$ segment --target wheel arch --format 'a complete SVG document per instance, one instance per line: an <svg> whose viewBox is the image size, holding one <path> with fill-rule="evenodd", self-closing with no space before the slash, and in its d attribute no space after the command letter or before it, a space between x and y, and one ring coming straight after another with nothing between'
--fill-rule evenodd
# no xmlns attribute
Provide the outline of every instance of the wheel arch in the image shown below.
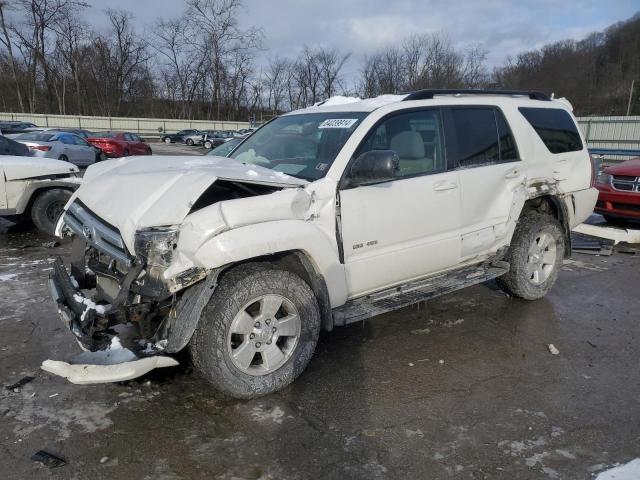
<svg viewBox="0 0 640 480"><path fill-rule="evenodd" d="M571 232L570 225L571 215L565 199L561 196L552 194L548 194L526 200L522 209L521 215L529 211L537 211L551 216L559 222L563 230L566 248L565 251L565 257L571 256Z"/></svg>
<svg viewBox="0 0 640 480"><path fill-rule="evenodd" d="M50 182L46 184L41 183L31 184L26 188L16 206L16 214L23 214L26 212L30 212L33 205L37 197L38 197L47 191L57 189L67 190L73 194L77 187L64 182Z"/></svg>

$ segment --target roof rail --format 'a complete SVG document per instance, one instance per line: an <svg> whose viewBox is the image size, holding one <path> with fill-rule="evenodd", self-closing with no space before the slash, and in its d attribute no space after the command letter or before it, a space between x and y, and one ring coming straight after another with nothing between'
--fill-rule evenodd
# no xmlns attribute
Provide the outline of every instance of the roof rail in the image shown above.
<svg viewBox="0 0 640 480"><path fill-rule="evenodd" d="M460 94L481 95L494 95L517 96L526 96L533 100L550 101L549 95L538 91L497 90L485 89L423 89L408 94L402 101L417 100L424 100L433 99L435 95L456 95Z"/></svg>

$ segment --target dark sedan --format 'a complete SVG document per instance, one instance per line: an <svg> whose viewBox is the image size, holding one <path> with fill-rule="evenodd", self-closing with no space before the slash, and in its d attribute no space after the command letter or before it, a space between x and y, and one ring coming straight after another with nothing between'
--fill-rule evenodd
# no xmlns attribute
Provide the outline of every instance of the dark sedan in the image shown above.
<svg viewBox="0 0 640 480"><path fill-rule="evenodd" d="M198 135L200 132L196 129L185 129L178 132L174 134L165 134L160 137L161 141L167 143L183 143L186 136Z"/></svg>
<svg viewBox="0 0 640 480"><path fill-rule="evenodd" d="M0 155L30 156L29 148L25 144L21 143L0 135Z"/></svg>

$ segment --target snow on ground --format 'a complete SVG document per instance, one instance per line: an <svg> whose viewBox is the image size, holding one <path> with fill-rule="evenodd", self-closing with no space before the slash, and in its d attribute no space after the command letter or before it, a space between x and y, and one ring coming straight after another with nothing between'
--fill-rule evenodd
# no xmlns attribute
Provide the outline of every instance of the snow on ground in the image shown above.
<svg viewBox="0 0 640 480"><path fill-rule="evenodd" d="M620 465L599 473L595 480L636 480L640 479L640 457L623 465Z"/></svg>
<svg viewBox="0 0 640 480"><path fill-rule="evenodd" d="M2 281L2 282L14 280L17 276L17 274L0 274L0 281Z"/></svg>

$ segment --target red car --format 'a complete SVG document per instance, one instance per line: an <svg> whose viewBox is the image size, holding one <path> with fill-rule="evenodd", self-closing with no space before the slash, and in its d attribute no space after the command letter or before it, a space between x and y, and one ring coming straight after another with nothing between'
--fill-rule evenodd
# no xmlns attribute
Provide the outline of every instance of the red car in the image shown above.
<svg viewBox="0 0 640 480"><path fill-rule="evenodd" d="M602 214L605 219L610 222L629 219L635 219L640 220L640 156L619 164L605 168L598 176L595 186L599 191L599 197L595 208L596 212Z"/></svg>
<svg viewBox="0 0 640 480"><path fill-rule="evenodd" d="M96 132L86 140L103 151L107 157L124 157L132 155L152 155L151 147L136 134L128 132Z"/></svg>

